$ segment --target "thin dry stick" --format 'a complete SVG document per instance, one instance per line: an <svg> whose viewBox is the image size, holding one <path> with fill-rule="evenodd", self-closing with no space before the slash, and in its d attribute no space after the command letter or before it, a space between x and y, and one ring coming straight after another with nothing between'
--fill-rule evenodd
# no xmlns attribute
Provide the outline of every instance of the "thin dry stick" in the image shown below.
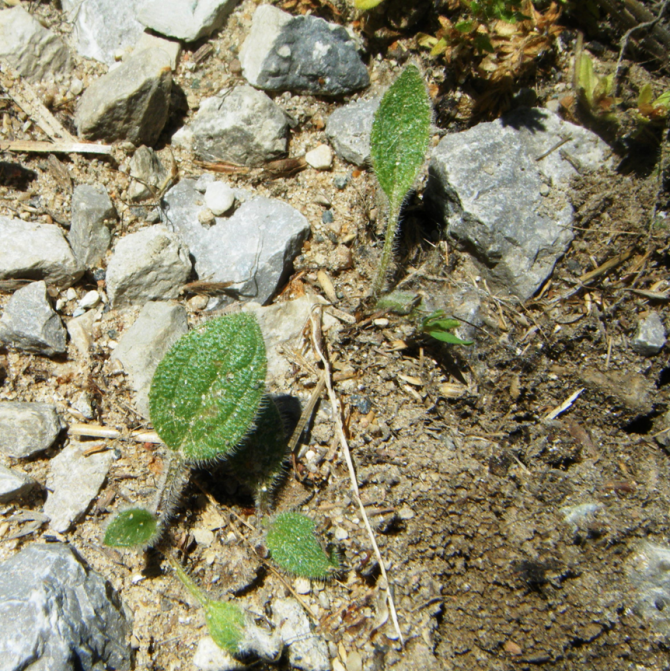
<svg viewBox="0 0 670 671"><path fill-rule="evenodd" d="M387 600L393 624L402 646L405 643L399 625L390 583L385 566L364 506L360 497L360 492L352 459L347 440L344 431L342 420L341 406L332 386L331 376L329 363L319 343L321 313L319 312L319 321L316 320L314 312L321 309L320 305L314 307L310 315L310 319L312 326L312 339L313 347L324 365L324 376L330 401L336 420L337 431L343 454L349 472L351 488L363 519L378 562L385 585L387 596Z"/></svg>

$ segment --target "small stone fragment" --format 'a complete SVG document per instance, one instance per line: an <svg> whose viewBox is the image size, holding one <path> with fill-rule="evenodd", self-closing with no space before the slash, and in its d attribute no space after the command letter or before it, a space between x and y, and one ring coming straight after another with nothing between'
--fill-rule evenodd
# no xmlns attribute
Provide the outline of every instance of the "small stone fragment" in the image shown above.
<svg viewBox="0 0 670 671"><path fill-rule="evenodd" d="M0 465L0 503L7 503L18 499L29 493L38 484L34 479L27 475Z"/></svg>
<svg viewBox="0 0 670 671"><path fill-rule="evenodd" d="M159 157L153 149L143 145L138 148L133 155L130 162L130 176L135 178L132 182L128 190L128 195L131 200L137 202L154 196L160 187L165 181L168 174Z"/></svg>
<svg viewBox="0 0 670 671"><path fill-rule="evenodd" d="M293 16L270 5L261 5L255 11L251 30L240 51L240 59L245 77L254 87L274 91L291 91L324 95L344 95L368 86L369 80L368 72L358 53L355 43L344 27L312 16Z"/></svg>
<svg viewBox="0 0 670 671"><path fill-rule="evenodd" d="M101 186L79 185L73 191L71 210L71 224L69 239L74 255L81 267L90 268L96 265L104 256L109 246L111 238L111 233L105 222L117 220L117 214L113 204L105 188Z"/></svg>
<svg viewBox="0 0 670 671"><path fill-rule="evenodd" d="M235 200L235 194L233 189L229 186L219 181L210 183L206 188L205 195L205 203L215 216L221 216L230 210L234 204Z"/></svg>
<svg viewBox="0 0 670 671"><path fill-rule="evenodd" d="M211 637L208 636L201 639L198 643L196 652L193 658L193 665L201 671L237 671L248 667L244 664L236 660L228 653L217 645Z"/></svg>
<svg viewBox="0 0 670 671"><path fill-rule="evenodd" d="M170 59L170 65L173 72L176 70L181 53L181 44L177 41L167 39L144 32L133 49L133 54L146 49L152 49L157 48L161 49L167 54Z"/></svg>
<svg viewBox="0 0 670 671"><path fill-rule="evenodd" d="M51 356L66 351L66 331L58 315L52 307L47 292L45 281L31 283L14 292L5 309L0 320L0 341L20 350Z"/></svg>
<svg viewBox="0 0 670 671"><path fill-rule="evenodd" d="M308 595L311 591L311 581L307 578L299 577L294 580L294 588L297 594L304 595Z"/></svg>
<svg viewBox="0 0 670 671"><path fill-rule="evenodd" d="M66 327L72 343L83 356L88 356L90 348L92 344L92 327L98 315L99 310L91 310L86 312L82 315L71 319L67 322Z"/></svg>
<svg viewBox="0 0 670 671"><path fill-rule="evenodd" d="M84 309L89 309L96 306L100 302L101 298L99 293L95 290L91 290L86 293L78 303L78 307Z"/></svg>
<svg viewBox="0 0 670 671"><path fill-rule="evenodd" d="M639 322L637 332L631 343L632 349L637 353L643 356L652 356L658 353L662 349L666 342L666 329L660 316L657 311L653 311Z"/></svg>
<svg viewBox="0 0 670 671"><path fill-rule="evenodd" d="M0 631L0 658L3 670L38 669L53 671L112 669L119 671L131 671L132 652L126 641L131 629L118 595L102 577L87 567L68 545L61 543L38 544L32 543L0 565L0 612L3 616Z"/></svg>
<svg viewBox="0 0 670 671"><path fill-rule="evenodd" d="M68 22L73 26L72 36L78 52L82 55L110 65L115 63L118 55L133 49L143 33L144 27L136 18L136 10L139 0L60 0Z"/></svg>
<svg viewBox="0 0 670 671"><path fill-rule="evenodd" d="M312 631L309 620L299 604L295 599L289 598L285 599L275 599L272 603L273 619L288 650L288 660L293 667L306 671L330 671L331 667L327 643L322 636Z"/></svg>
<svg viewBox="0 0 670 671"><path fill-rule="evenodd" d="M21 5L0 11L0 58L4 59L23 76L35 83L46 78L68 73L71 68L71 58L70 51L60 37L44 27Z"/></svg>
<svg viewBox="0 0 670 671"><path fill-rule="evenodd" d="M227 161L241 165L256 166L278 158L286 153L288 140L288 123L285 113L265 94L245 84L220 93L203 101L190 127L193 138L193 147L198 158L207 161Z"/></svg>
<svg viewBox="0 0 670 671"><path fill-rule="evenodd" d="M323 144L305 154L305 159L308 164L315 169L322 170L327 170L332 167L333 159L332 151L328 145Z"/></svg>
<svg viewBox="0 0 670 671"><path fill-rule="evenodd" d="M114 308L134 304L142 304L150 300L176 298L182 285L187 281L191 268L188 251L176 235L161 225L154 225L124 237L117 243L108 265L106 278L109 301Z"/></svg>
<svg viewBox="0 0 670 671"><path fill-rule="evenodd" d="M83 272L79 267L70 247L58 226L50 224L41 224L0 217L0 272L0 279L43 279L50 284L63 288L69 287L80 278Z"/></svg>
<svg viewBox="0 0 670 671"><path fill-rule="evenodd" d="M107 475L113 459L112 451L97 452L87 456L83 453L84 447L81 443L73 442L68 445L55 457L50 460L47 481L48 497L44 507L44 513L50 517L50 528L60 533L64 533L85 514L91 502L97 495Z"/></svg>
<svg viewBox="0 0 670 671"><path fill-rule="evenodd" d="M157 140L167 120L172 82L170 57L160 48L142 50L132 55L120 65L98 79L89 86L80 99L75 116L75 122L79 135L85 139L109 142L128 140L136 145L153 145Z"/></svg>
<svg viewBox="0 0 670 671"><path fill-rule="evenodd" d="M30 457L51 447L61 431L61 423L56 411L55 406L42 403L0 401L0 452L9 457L20 458Z"/></svg>
<svg viewBox="0 0 670 671"><path fill-rule="evenodd" d="M130 376L135 393L135 405L144 416L149 416L149 401L148 396L152 378L158 364L170 348L188 329L186 311L182 306L163 302L149 302L144 306L135 322L124 334L112 355L112 361L119 361Z"/></svg>
<svg viewBox="0 0 670 671"><path fill-rule="evenodd" d="M371 100L355 101L336 109L328 118L326 126L326 134L338 156L348 162L360 167L370 162L370 136L375 114L380 102L381 98L375 98Z"/></svg>
<svg viewBox="0 0 670 671"><path fill-rule="evenodd" d="M138 19L148 28L160 34L188 42L194 42L222 27L226 19L240 0L200 0L196 2L187 3L182 0L149 0L138 4Z"/></svg>

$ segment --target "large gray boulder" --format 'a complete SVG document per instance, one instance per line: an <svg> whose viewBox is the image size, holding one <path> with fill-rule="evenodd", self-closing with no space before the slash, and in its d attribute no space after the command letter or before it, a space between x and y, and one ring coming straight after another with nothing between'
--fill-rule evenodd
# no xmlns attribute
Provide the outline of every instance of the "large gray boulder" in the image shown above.
<svg viewBox="0 0 670 671"><path fill-rule="evenodd" d="M0 279L41 279L60 288L67 288L79 279L83 272L76 261L71 249L58 225L35 223L0 217Z"/></svg>
<svg viewBox="0 0 670 671"><path fill-rule="evenodd" d="M570 180L579 174L575 165L584 170L593 170L611 165L609 148L598 136L584 128L567 122L547 110L521 109L491 123L482 123L466 131L445 136L433 151L425 197L428 204L444 222L449 235L459 241L481 261L483 271L487 271L511 292L523 300L530 298L550 275L557 260L564 254L573 238L572 227L574 212L567 195ZM570 138L558 151L548 151L565 138Z"/></svg>
<svg viewBox="0 0 670 671"><path fill-rule="evenodd" d="M68 22L73 25L72 38L79 54L110 65L114 64L118 57L135 46L144 31L144 27L136 18L137 8L143 4L144 0L61 0L61 4Z"/></svg>
<svg viewBox="0 0 670 671"><path fill-rule="evenodd" d="M83 94L76 111L75 122L79 135L87 140L101 140L108 142L127 140L137 145L153 145L157 140L167 120L168 116L172 80L170 56L161 48L149 48L134 53L120 65L92 83Z"/></svg>
<svg viewBox="0 0 670 671"><path fill-rule="evenodd" d="M369 85L368 72L358 53L355 42L344 27L312 16L293 16L266 3L255 10L251 31L239 51L244 77L255 87L272 91L291 91L321 95L338 96L354 92Z"/></svg>
<svg viewBox="0 0 670 671"><path fill-rule="evenodd" d="M198 217L205 208L204 196L198 191L194 180L184 179L166 194L164 214L166 225L176 232L187 245L195 260L195 269L199 279L231 284L229 291L242 300L252 300L263 304L269 301L290 273L293 261L300 251L310 229L308 220L291 206L279 200L253 196L244 190L235 189L236 200L242 203L231 216L215 218L212 226L204 226Z"/></svg>
<svg viewBox="0 0 670 671"><path fill-rule="evenodd" d="M61 422L54 406L49 404L41 403L2 401L0 405L0 453L13 458L24 458L31 457L47 449L53 445L61 430Z"/></svg>
<svg viewBox="0 0 670 671"><path fill-rule="evenodd" d="M121 307L136 304L143 304L150 300L176 298L181 288L188 279L191 269L188 250L181 242L178 236L161 225L155 225L126 236L118 241L108 265L106 277L108 295L112 307Z"/></svg>
<svg viewBox="0 0 670 671"><path fill-rule="evenodd" d="M98 574L88 568L74 551L66 544L31 544L0 565L0 671L101 671L108 668L117 671L130 671L132 664L132 652L126 640L131 629L118 596L110 585Z"/></svg>
<svg viewBox="0 0 670 671"><path fill-rule="evenodd" d="M60 37L43 26L20 5L0 11L0 56L23 76L31 81L38 81L68 73L71 68L71 55L69 49Z"/></svg>
<svg viewBox="0 0 670 671"><path fill-rule="evenodd" d="M200 0L196 2L184 2L184 0L147 0L139 6L138 19L148 28L160 34L188 42L193 42L211 34L222 26L228 16L240 0Z"/></svg>
<svg viewBox="0 0 670 671"><path fill-rule="evenodd" d="M124 333L112 355L112 360L119 362L130 377L130 381L135 393L135 404L140 413L147 417L149 416L149 391L154 372L158 364L173 344L188 331L187 315L183 306L166 302L149 302L142 309L137 319L129 329Z"/></svg>
<svg viewBox="0 0 670 671"><path fill-rule="evenodd" d="M66 330L59 316L52 308L47 292L45 281L31 283L15 291L8 303L0 319L0 341L20 350L49 356L66 352Z"/></svg>
<svg viewBox="0 0 670 671"><path fill-rule="evenodd" d="M190 127L193 138L193 149L198 157L207 161L228 161L242 165L257 166L286 154L288 142L288 123L285 113L265 94L247 85L243 85L222 92L203 102Z"/></svg>

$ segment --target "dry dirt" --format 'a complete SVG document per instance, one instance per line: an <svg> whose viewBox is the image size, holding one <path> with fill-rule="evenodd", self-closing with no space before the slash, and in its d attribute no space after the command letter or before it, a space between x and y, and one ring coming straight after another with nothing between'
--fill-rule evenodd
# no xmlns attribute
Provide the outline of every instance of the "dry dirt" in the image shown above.
<svg viewBox="0 0 670 671"><path fill-rule="evenodd" d="M278 302L321 290L316 271L326 270L338 294L337 308L358 318L358 324L334 327L326 336L358 478L392 582L405 646L401 649L388 618L377 565L351 493L346 469L338 448L331 409L324 394L305 444L277 497L278 510L301 506L341 550L345 569L342 579L315 586L305 598L335 658L354 671L360 653L365 669L569 670L670 669L669 643L633 610L637 598L628 568L645 541L664 544L670 533L670 459L653 437L665 428L670 377L665 350L649 360L634 354L629 345L639 319L650 309L658 309L668 324L667 306L632 290L668 290L667 227L649 225L653 206L663 211L666 196L653 169L622 170L616 175L585 174L573 187L577 238L538 297L522 305L488 282L464 252L454 248L420 206L421 187L403 225L393 283L423 294L433 307L451 309L455 295L467 288L479 294L483 324L472 347L448 347L419 336L408 318L388 314L373 323L367 297L383 239L373 177L337 160L331 173L311 171L273 180L257 175L231 175L230 181L289 202L309 218L313 231ZM117 454L106 483L85 517L64 537L117 589L134 617L132 642L138 669L190 669L196 642L206 633L204 617L158 554L123 553L101 546L103 528L113 510L151 495L162 470L161 452L149 444L96 440ZM262 563L261 523L248 496L220 470L197 473L166 539L204 589L216 597L235 597L262 622L272 598L289 593L280 579ZM66 358L48 359L7 350L0 399L54 402L68 423L82 421L70 405L84 391L91 395L99 423L126 431L149 426L133 409L129 383L109 365L111 350L138 313L107 311L96 327L92 356L87 361L71 345ZM4 156L0 214L67 224L70 194L42 156ZM236 80L229 67L250 24L255 2L245 0L213 43L216 53L191 72L184 67L192 53L188 49L176 76L192 112L201 99ZM125 201L129 180L113 164L88 157L60 157L74 183L104 184L121 214L116 239L145 225L148 207L131 206ZM291 139L290 156L299 156L324 141L323 122L339 102L282 93L276 99L298 122ZM306 402L316 383L315 359L307 338L285 349L292 371L273 391ZM29 543L58 537L45 526L22 538L6 540L21 528L9 521L17 506L0 508L0 558L6 558ZM567 50L534 82L540 103L566 90L571 53ZM403 66L387 55L370 59L373 92L390 83ZM577 277L629 249L631 257L581 289ZM28 462L6 461L44 484L50 457L68 436L48 455ZM580 527L565 522L561 508L585 503L602 504ZM7 102L3 110L18 138L43 139L35 128L22 133L19 111ZM417 52L430 84L440 84L444 65ZM190 157L174 149L180 177L203 174ZM39 4L31 9L55 29L66 31L53 7ZM335 222L324 226L316 193L331 201ZM545 416L580 389L573 406L552 421ZM206 318L195 301L184 299L192 326ZM85 82L102 68L80 62L77 75ZM79 298L97 283L88 275L75 286ZM20 505L39 512L47 492ZM631 72L645 82L658 77L634 65ZM72 104L57 111L63 123L71 123ZM350 175L346 189L335 189L333 177ZM66 321L77 303L69 300L61 312ZM606 50L600 59L611 66L617 54ZM121 147L116 154L121 169L129 158ZM397 44L411 46L412 35L403 35ZM318 456L309 462L306 447Z"/></svg>

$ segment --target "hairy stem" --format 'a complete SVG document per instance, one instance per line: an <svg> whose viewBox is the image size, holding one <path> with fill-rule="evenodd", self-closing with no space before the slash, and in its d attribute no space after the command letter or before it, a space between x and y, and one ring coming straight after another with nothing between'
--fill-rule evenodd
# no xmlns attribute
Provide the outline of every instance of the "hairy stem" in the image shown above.
<svg viewBox="0 0 670 671"><path fill-rule="evenodd" d="M162 524L170 517L175 506L188 481L190 469L186 463L181 459L177 453L170 451L166 451L164 455L164 469L162 477L159 483L154 501L152 507L152 511Z"/></svg>
<svg viewBox="0 0 670 671"><path fill-rule="evenodd" d="M393 251L394 244L399 222L400 207L391 205L389 213L384 245L378 271L373 284L373 296L377 297L383 289Z"/></svg>

